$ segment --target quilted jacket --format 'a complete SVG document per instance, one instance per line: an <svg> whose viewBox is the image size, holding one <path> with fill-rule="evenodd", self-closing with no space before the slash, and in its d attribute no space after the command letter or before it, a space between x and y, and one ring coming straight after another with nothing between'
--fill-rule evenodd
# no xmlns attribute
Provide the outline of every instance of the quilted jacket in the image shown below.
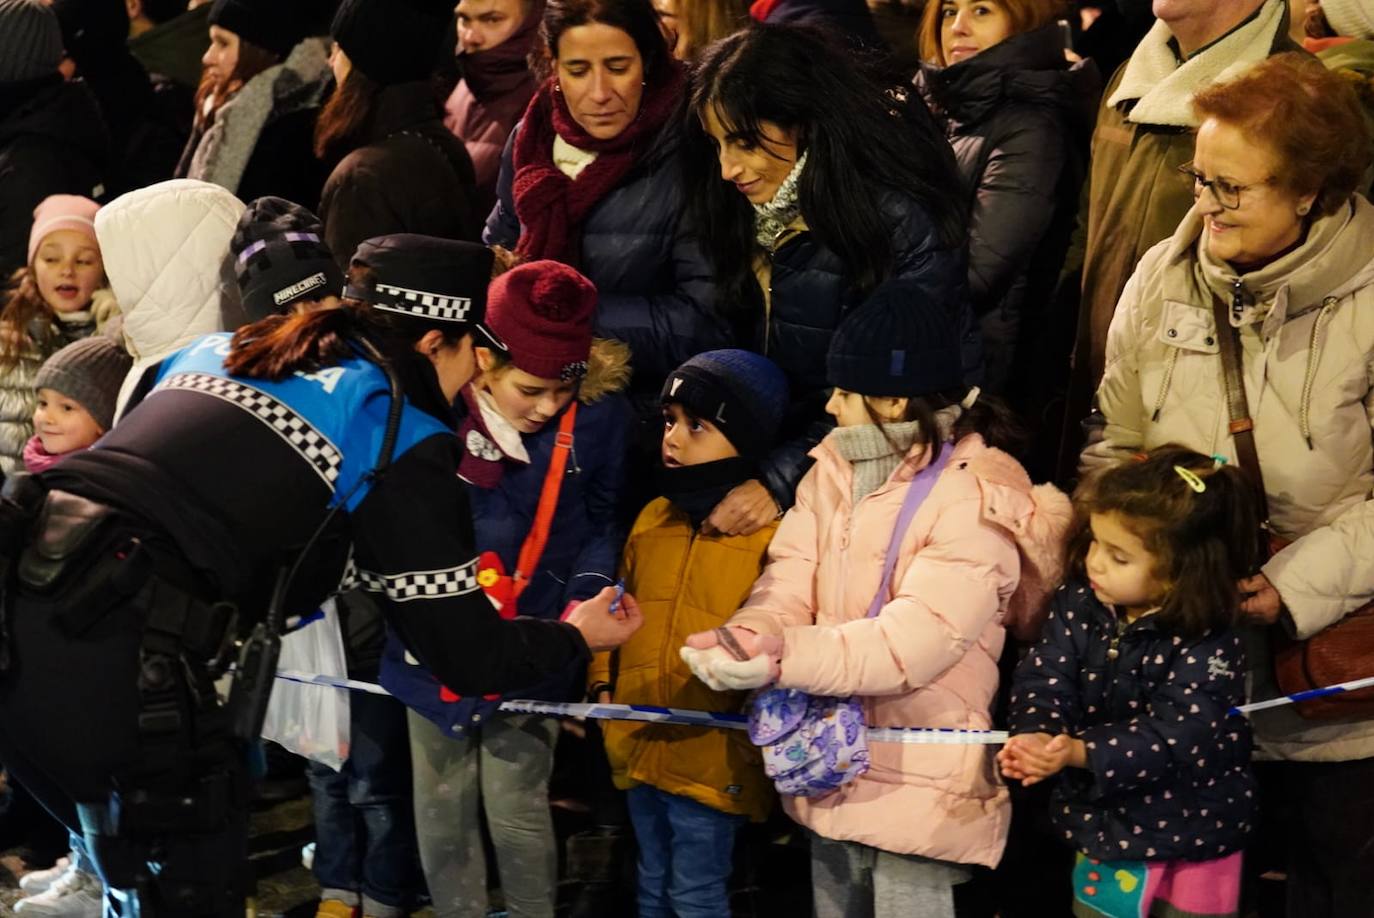
<svg viewBox="0 0 1374 918"><path fill-rule="evenodd" d="M1249 766L1251 731L1247 718L1227 715L1231 707L1244 702L1245 656L1241 634L1229 629L1189 640L1166 632L1148 615L1119 630L1116 613L1100 602L1082 579L1075 579L1057 591L1040 640L1021 663L1014 676L1010 723L1011 733L1068 733L1086 742L1089 768L1063 770L1052 793L1051 819L1064 838L1088 856L1104 860L1209 860L1240 850L1251 830L1256 810L1255 785Z"/></svg>
<svg viewBox="0 0 1374 918"><path fill-rule="evenodd" d="M1066 497L1049 486L1035 487L1017 461L972 434L951 445L949 462L914 517L900 545L889 601L874 618L865 617L879 584L886 549L911 479L930 460L923 446L916 445L886 483L854 504L851 467L826 440L812 452L817 462L798 487L796 504L783 520L769 550L768 564L744 607L729 623L784 638L779 686L825 695L862 695L867 723L874 726L988 729L998 684L998 663L1008 627L1029 626L1061 573L1064 539L1072 514ZM784 799L791 818L828 839L853 841L894 852L968 864L997 865L1010 820L1010 803L987 746L870 743L871 771L825 797Z"/></svg>

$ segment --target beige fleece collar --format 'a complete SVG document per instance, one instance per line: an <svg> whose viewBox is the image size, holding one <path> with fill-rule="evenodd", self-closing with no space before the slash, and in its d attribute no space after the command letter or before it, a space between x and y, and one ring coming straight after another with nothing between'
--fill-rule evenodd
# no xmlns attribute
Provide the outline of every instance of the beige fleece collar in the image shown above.
<svg viewBox="0 0 1374 918"><path fill-rule="evenodd" d="M1285 0L1266 0L1265 6L1253 20L1197 55L1180 65L1170 44L1172 36L1167 25L1158 19L1128 60L1119 85L1107 103L1114 107L1134 99L1137 103L1126 117L1131 123L1193 128L1198 124L1190 103L1194 94L1206 86L1232 78L1269 56L1286 11Z"/></svg>

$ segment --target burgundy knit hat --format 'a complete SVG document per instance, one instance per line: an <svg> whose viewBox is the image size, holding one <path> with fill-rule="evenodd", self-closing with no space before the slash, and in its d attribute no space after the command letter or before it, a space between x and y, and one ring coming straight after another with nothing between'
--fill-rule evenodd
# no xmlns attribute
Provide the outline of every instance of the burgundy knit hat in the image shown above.
<svg viewBox="0 0 1374 918"><path fill-rule="evenodd" d="M486 322L508 346L511 361L517 368L543 379L577 380L586 375L592 339L592 323L597 301L597 291L591 281L569 266L550 260L539 260L521 264L498 277L489 287Z"/></svg>

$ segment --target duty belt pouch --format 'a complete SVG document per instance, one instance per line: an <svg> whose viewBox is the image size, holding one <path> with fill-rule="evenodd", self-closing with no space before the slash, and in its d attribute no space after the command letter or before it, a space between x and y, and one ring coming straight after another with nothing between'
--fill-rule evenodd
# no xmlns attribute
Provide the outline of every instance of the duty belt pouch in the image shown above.
<svg viewBox="0 0 1374 918"><path fill-rule="evenodd" d="M115 516L115 511L106 505L62 491L50 491L42 507L30 541L21 554L17 573L20 584L27 589L42 594L52 594L68 575L79 570L80 563L100 547L103 536Z"/></svg>

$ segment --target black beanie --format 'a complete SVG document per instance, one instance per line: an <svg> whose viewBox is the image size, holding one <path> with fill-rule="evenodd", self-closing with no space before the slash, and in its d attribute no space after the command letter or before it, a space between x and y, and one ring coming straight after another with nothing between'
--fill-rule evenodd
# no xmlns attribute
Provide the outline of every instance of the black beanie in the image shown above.
<svg viewBox="0 0 1374 918"><path fill-rule="evenodd" d="M958 313L954 304L931 301L922 284L894 279L878 287L864 304L845 318L833 336L827 359L828 381L834 386L867 396L890 397L912 397L958 389L963 383Z"/></svg>
<svg viewBox="0 0 1374 918"><path fill-rule="evenodd" d="M331 29L332 38L344 50L354 68L382 86L429 79L439 62L440 51L453 14L453 3L434 0L344 0L335 15Z"/></svg>
<svg viewBox="0 0 1374 918"><path fill-rule="evenodd" d="M249 321L286 313L291 304L299 300L317 300L328 295L341 296L345 279L323 239L323 225L313 213L293 203L277 197L264 197L251 202L241 216L230 245L243 307Z"/></svg>
<svg viewBox="0 0 1374 918"><path fill-rule="evenodd" d="M679 403L698 418L708 421L718 428L743 457L760 459L773 447L777 432L789 407L789 387L784 373L769 359L753 352L736 349L722 349L699 354L679 366L665 381L660 398L661 403Z"/></svg>
<svg viewBox="0 0 1374 918"><path fill-rule="evenodd" d="M244 40L285 59L296 45L308 35L309 10L303 0L215 0L209 15L209 23L234 33Z"/></svg>
<svg viewBox="0 0 1374 918"><path fill-rule="evenodd" d="M106 64L128 56L127 43L130 25L124 0L52 0L52 7L58 18L67 55L72 58L83 73L87 75L100 70Z"/></svg>

